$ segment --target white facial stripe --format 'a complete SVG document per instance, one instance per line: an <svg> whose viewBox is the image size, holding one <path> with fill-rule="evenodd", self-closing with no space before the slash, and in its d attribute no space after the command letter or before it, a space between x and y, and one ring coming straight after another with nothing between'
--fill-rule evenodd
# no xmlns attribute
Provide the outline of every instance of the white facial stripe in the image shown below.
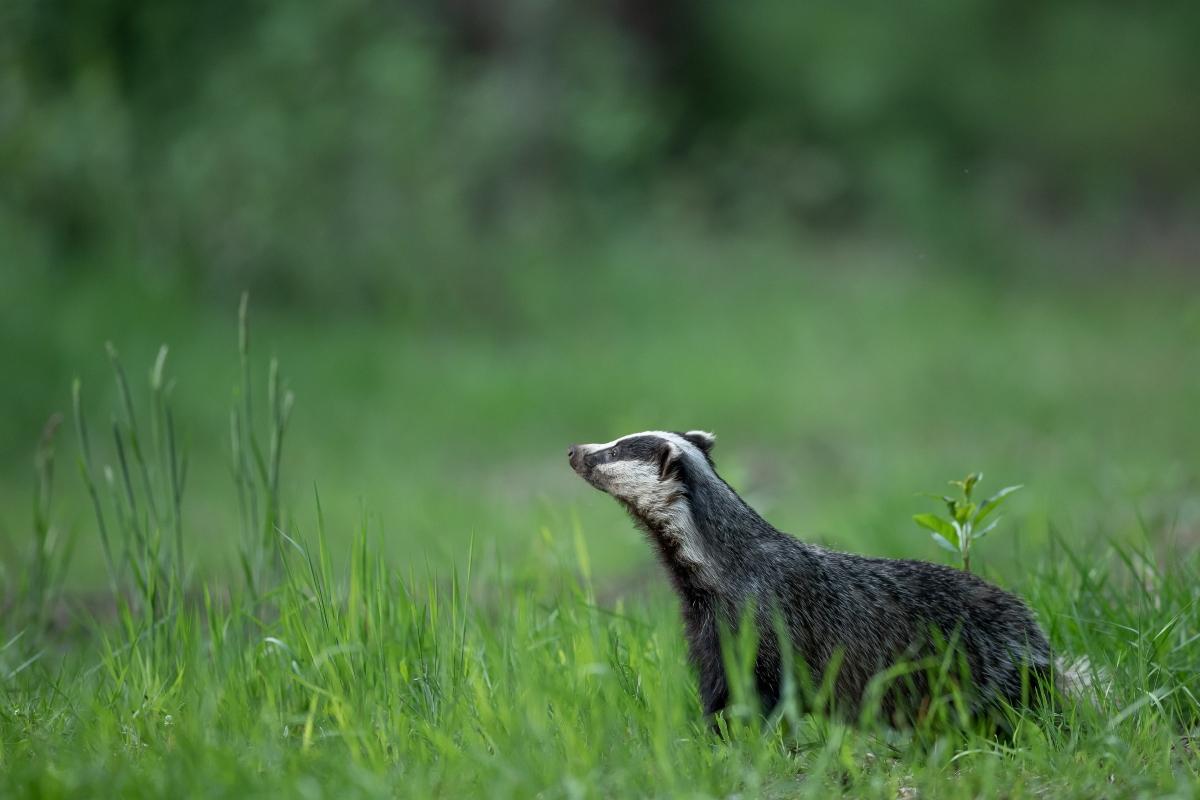
<svg viewBox="0 0 1200 800"><path fill-rule="evenodd" d="M652 494L661 494L664 498L670 491L658 491L657 487L664 482L659 480L659 471L656 465L646 462L645 461L619 461L596 465L596 472L604 476L606 485L611 493L619 497L637 498L640 504L648 501L653 502Z"/></svg>
<svg viewBox="0 0 1200 800"><path fill-rule="evenodd" d="M644 431L623 436L609 442L600 444L587 444L581 445L584 455L588 455L605 450L621 442L632 438L646 436L655 436L666 440L676 445L686 455L691 458L707 464L707 461L702 452L691 442L676 433L664 431ZM700 431L691 433L700 433L715 440L712 434Z"/></svg>

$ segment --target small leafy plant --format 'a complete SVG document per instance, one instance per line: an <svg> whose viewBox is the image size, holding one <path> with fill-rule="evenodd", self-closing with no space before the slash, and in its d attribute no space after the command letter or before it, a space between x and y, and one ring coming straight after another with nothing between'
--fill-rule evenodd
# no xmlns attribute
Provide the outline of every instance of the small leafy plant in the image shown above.
<svg viewBox="0 0 1200 800"><path fill-rule="evenodd" d="M984 537L995 528L1000 518L996 517L984 527L985 522L1010 495L1020 489L1022 485L1006 486L978 505L973 499L973 492L984 476L980 473L971 473L961 480L950 481L951 485L959 488L959 497L932 494L928 495L944 502L948 512L948 520L934 513L914 514L913 521L932 532L932 539L944 549L960 556L963 570L970 572L970 551L972 542Z"/></svg>

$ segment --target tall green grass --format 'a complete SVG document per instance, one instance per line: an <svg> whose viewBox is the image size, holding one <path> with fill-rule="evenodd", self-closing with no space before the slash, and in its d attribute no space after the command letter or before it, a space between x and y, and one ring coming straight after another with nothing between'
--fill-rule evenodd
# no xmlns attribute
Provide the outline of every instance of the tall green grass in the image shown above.
<svg viewBox="0 0 1200 800"><path fill-rule="evenodd" d="M149 373L146 410L114 349L110 353L118 400L105 455L85 427L83 388L75 391L80 472L95 506L95 535L104 537L110 587L103 595L72 594L57 578L67 551L51 536L53 460L48 433L39 452L31 577L23 613L5 612L0 631L0 796L74 797L87 796L704 797L1191 796L1200 789L1200 762L1188 737L1200 724L1200 572L1193 554L1175 558L1113 541L1099 558L1081 555L1058 538L1014 588L1030 599L1058 651L1087 659L1102 679L1057 718L1045 710L1018 717L1010 736L1000 740L965 728L852 726L802 712L790 699L780 714L764 720L743 691L716 735L700 711L673 600L663 590L599 599L584 533L568 521L545 527L519 557L489 567L482 583L474 545L456 570L382 557L384 531L366 513L350 534L331 535L317 494L308 513L283 514L278 497L282 443L291 403L275 362L268 369L266 412L253 408L247 313L243 304L239 384L230 423L231 501L240 504L242 574L199 574L190 564L212 535L189 526L182 510L187 464L175 423L164 348ZM332 542L349 542L349 551L335 558ZM253 424L266 418L266 447Z"/></svg>

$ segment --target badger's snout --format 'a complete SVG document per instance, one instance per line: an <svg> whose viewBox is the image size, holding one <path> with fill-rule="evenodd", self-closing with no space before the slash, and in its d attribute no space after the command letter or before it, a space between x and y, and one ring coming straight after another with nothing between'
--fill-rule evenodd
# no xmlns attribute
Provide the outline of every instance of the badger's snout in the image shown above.
<svg viewBox="0 0 1200 800"><path fill-rule="evenodd" d="M595 488L608 491L603 485L596 469L596 445L577 444L569 447L567 451L568 459L571 467L576 474Z"/></svg>
<svg viewBox="0 0 1200 800"><path fill-rule="evenodd" d="M585 450L581 445L570 445L567 451L568 459L573 470L582 475L583 466L583 458Z"/></svg>

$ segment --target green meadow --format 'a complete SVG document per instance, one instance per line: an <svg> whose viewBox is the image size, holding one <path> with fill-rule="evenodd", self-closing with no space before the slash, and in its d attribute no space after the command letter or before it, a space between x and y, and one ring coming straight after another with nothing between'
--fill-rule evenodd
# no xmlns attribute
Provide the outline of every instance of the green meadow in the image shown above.
<svg viewBox="0 0 1200 800"><path fill-rule="evenodd" d="M1194 343L1200 316L1195 294L1152 280L1021 277L988 280L918 263L910 252L722 241L687 247L640 239L570 270L515 263L491 279L495 301L459 310L453 320L248 310L251 417L265 453L269 442L269 360L279 360L277 399L295 394L279 453L279 519L260 578L250 581L240 559L261 544L268 490L254 474L260 514L245 526L230 440L230 411L243 401L237 306L192 305L176 294L97 281L64 288L27 280L5 315L20 355L4 366L24 392L4 484L5 597L0 755L6 794L33 796L141 795L680 796L1071 796L1193 793L1198 767L1188 736L1197 723L1197 585L1194 410L1200 400ZM783 720L731 713L726 738L714 736L700 712L673 599L648 547L614 503L580 483L565 465L565 445L662 427L714 429L718 469L777 526L805 539L856 552L937 560L947 557L909 517L934 507L920 494L972 469L984 471L984 489L1024 483L997 530L974 549L974 569L1028 599L1058 650L1102 668L1107 680L1061 719L1027 716L1008 741L953 727L901 732L843 725L789 710ZM127 501L111 425L121 431L141 520L114 595L80 461L70 391L77 375L93 473L114 469L114 484L95 478L115 560L121 561L119 516ZM149 446L155 403L149 372L162 342L170 344L162 380L183 464L178 557L163 448ZM29 511L40 415L65 414L54 444L53 483L43 540ZM105 341L112 341L125 372L159 517L149 512ZM137 576L159 575L151 598Z"/></svg>
<svg viewBox="0 0 1200 800"><path fill-rule="evenodd" d="M1200 185L1199 4L1018 4L984 0L877 7L844 3L432 2L244 3L237 0L7 0L0 4L0 797L793 798L1200 798ZM673 594L653 551L620 508L568 469L567 447L656 429L714 431L717 470L770 523L810 543L875 556L957 563L913 517L940 511L951 481L982 472L978 497L1021 484L970 553L970 569L1026 599L1063 659L1090 667L1094 682L1059 706L1012 712L999 733L967 715L952 684L937 683L915 724L901 730L825 714L802 686L767 717L746 689L751 641L724 642L734 701L716 721L703 716Z"/></svg>

